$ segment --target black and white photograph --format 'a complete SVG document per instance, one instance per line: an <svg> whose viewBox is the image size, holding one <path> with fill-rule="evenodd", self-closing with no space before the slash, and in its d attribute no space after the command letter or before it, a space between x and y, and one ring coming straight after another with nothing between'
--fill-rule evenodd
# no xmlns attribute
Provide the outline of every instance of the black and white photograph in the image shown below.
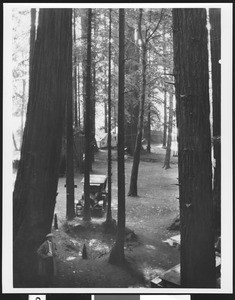
<svg viewBox="0 0 235 300"><path fill-rule="evenodd" d="M2 239L2 288L4 293L71 293L75 294L118 293L150 294L159 293L232 293L232 78L232 3L149 4L141 3L72 4L60 3L4 3L3 20L3 204Z"/></svg>

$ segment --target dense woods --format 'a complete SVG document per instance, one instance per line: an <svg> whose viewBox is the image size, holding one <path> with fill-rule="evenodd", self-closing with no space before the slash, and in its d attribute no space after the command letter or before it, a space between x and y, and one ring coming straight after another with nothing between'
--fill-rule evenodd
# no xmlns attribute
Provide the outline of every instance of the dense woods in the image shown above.
<svg viewBox="0 0 235 300"><path fill-rule="evenodd" d="M100 196L104 202L103 209L105 216L105 234L115 233L112 245L109 249L107 261L111 265L123 266L128 263L127 254L127 235L136 236L127 226L127 201L133 201L132 206L138 206L148 192L142 189L143 177L142 172L146 163L160 162L153 155L163 150L164 158L160 163L163 176L167 177L172 168L177 168L178 175L175 179L179 195L180 247L180 286L187 288L216 288L215 242L221 234L221 68L221 13L220 9L144 8L122 9L77 9L34 9L13 10L13 71L13 115L21 121L12 134L14 152L20 153L13 195L13 271L15 287L39 287L36 250L52 228L58 194L61 173L65 175L65 195L63 201L66 208L65 231L78 224L77 205L84 205L79 225L89 228L97 222L93 214L94 198ZM105 183L102 191L92 193L92 176L107 175L107 193ZM105 173L97 159L97 154L106 152ZM153 181L152 191L157 202L161 194ZM115 162L117 166L117 192L113 184ZM79 183L83 192L78 202L75 189ZM210 57L212 87L209 89L209 63ZM83 245L83 255L89 241L88 237ZM212 95L212 118L210 110L210 91ZM127 163L132 165L127 174ZM115 207L117 220L112 215ZM178 158L176 167L173 155ZM25 27L22 20L29 20ZM212 158L216 162L213 170ZM143 163L142 156L148 159ZM207 44L210 38L210 49ZM81 184L80 175L84 178ZM149 214L154 210L152 205Z"/></svg>

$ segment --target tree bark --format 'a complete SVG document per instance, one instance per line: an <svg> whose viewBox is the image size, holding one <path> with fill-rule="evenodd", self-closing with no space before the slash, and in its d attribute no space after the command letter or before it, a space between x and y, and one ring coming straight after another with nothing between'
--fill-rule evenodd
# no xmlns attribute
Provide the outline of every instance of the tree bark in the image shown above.
<svg viewBox="0 0 235 300"><path fill-rule="evenodd" d="M114 246L111 251L109 259L109 263L119 265L125 262L124 248L125 236L125 178L124 155L124 99L125 77L125 9L119 9L119 72L118 103L118 214L117 233L116 242Z"/></svg>
<svg viewBox="0 0 235 300"><path fill-rule="evenodd" d="M211 33L211 55L212 77L212 86L213 108L213 137L214 157L216 164L214 171L213 198L214 204L214 219L216 231L219 236L221 232L221 66L219 61L221 58L221 9L209 9L209 13L211 28L210 35Z"/></svg>
<svg viewBox="0 0 235 300"><path fill-rule="evenodd" d="M216 286L215 265L214 236L212 212L213 210L212 199L211 141L210 132L209 109L209 93L208 58L207 43L208 33L206 27L206 9L173 9L173 35L176 96L177 123L178 127L179 163L179 186L180 208L181 252L181 285L185 288L212 288Z"/></svg>
<svg viewBox="0 0 235 300"><path fill-rule="evenodd" d="M84 198L85 196L84 213L83 220L87 221L91 221L90 200L90 175L91 153L91 149L90 145L91 137L90 133L91 129L91 122L90 118L91 114L90 115L91 105L91 29L92 13L92 9L88 9L87 16L87 55L86 76L86 80L85 84L86 90L86 100L85 107L86 105L85 132L85 161L84 184Z"/></svg>
<svg viewBox="0 0 235 300"><path fill-rule="evenodd" d="M44 239L46 234L51 231L54 210L56 199L63 126L65 114L65 103L69 90L69 83L71 79L70 67L72 59L72 51L70 42L72 32L71 23L72 13L70 9L40 9L39 16L39 24L32 65L31 83L25 128L21 153L21 157L13 194L13 273L14 287L34 287L38 286L37 267L37 259L36 250Z"/></svg>
<svg viewBox="0 0 235 300"><path fill-rule="evenodd" d="M138 172L140 159L140 155L142 139L143 124L144 112L145 99L146 87L146 79L147 57L147 46L144 40L142 39L141 38L142 43L141 44L142 53L141 62L141 74L142 72L141 81L141 88L139 104L139 113L137 131L133 161L133 163L130 182L130 186L128 196L137 196L137 190ZM139 22L139 32L141 31L142 13L142 9L140 9Z"/></svg>

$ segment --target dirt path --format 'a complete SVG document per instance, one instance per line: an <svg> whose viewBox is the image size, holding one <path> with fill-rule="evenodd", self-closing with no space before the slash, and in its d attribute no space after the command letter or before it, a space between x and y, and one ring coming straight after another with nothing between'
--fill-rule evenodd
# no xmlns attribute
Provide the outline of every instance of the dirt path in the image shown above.
<svg viewBox="0 0 235 300"><path fill-rule="evenodd" d="M108 263L109 253L115 240L115 236L103 232L102 223L106 218L93 218L91 224L86 224L77 216L73 222L65 225L66 193L65 178L60 178L59 182L56 208L59 224L59 230L54 232L58 250L58 274L56 280L57 287L128 287L149 287L151 278L163 271L179 263L179 251L163 241L179 232L169 232L167 228L178 213L178 189L176 185L178 176L177 165L177 159L173 158L174 163L171 169L166 170L162 168L165 151L157 146L151 146L154 153L142 155L139 171L138 190L139 197L126 197L126 225L129 229L133 230L137 237L137 241L132 239L126 242L126 257L129 265L122 267L113 266ZM116 151L113 151L112 177L112 208L113 218L116 219L117 213L117 170ZM93 170L93 174L106 174L107 150L97 152ZM75 182L77 186L74 197L79 200L82 194L83 188L81 181L84 176L79 173L75 173ZM132 163L132 158L128 157L125 162L126 178L126 195L128 192ZM82 259L81 253L84 242L87 247L88 259Z"/></svg>

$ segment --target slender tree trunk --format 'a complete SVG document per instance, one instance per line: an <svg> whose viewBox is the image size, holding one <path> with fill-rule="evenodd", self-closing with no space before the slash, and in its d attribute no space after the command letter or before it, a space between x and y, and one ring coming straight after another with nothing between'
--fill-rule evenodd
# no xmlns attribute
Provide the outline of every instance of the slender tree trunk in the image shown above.
<svg viewBox="0 0 235 300"><path fill-rule="evenodd" d="M109 52L108 71L108 203L107 210L106 223L111 223L112 221L112 212L111 208L112 194L112 161L111 142L111 8L109 11Z"/></svg>
<svg viewBox="0 0 235 300"><path fill-rule="evenodd" d="M82 38L83 43L82 56L82 79L81 77L82 85L82 90L83 108L83 127L85 131L86 124L85 126L86 120L86 77L87 61L86 63L87 57L87 35L88 31L87 24L87 17L86 10L84 10L82 11L81 20Z"/></svg>
<svg viewBox="0 0 235 300"><path fill-rule="evenodd" d="M71 81L67 95L66 104L66 131L67 135L66 144L66 215L67 219L73 219L75 216L74 190L74 143L73 120L73 110L72 75L72 62L68 65L69 70L69 74L71 74L70 79L71 77ZM76 84L76 74L74 74L75 86ZM76 101L76 87L75 89L75 103ZM71 41L70 42L72 48L72 35L71 37ZM77 116L75 116L76 120Z"/></svg>
<svg viewBox="0 0 235 300"><path fill-rule="evenodd" d="M86 81L85 85L86 89L86 105L85 132L85 158L84 191L85 200L84 209L84 215L83 219L86 221L91 221L90 200L90 169L91 155L90 151L91 149L90 145L91 137L90 133L91 127L90 129L91 123L90 116L91 116L90 112L91 108L91 29L92 13L92 9L88 9L87 18L87 54L86 77Z"/></svg>
<svg viewBox="0 0 235 300"><path fill-rule="evenodd" d="M37 276L38 270L36 250L45 238L45 235L50 232L54 213L54 209L56 198L63 127L65 114L65 102L70 91L72 54L71 41L72 29L71 25L72 9L40 9L39 16L39 25L32 64L31 83L23 141L21 152L21 157L13 194L13 273L14 287L34 287L38 286Z"/></svg>
<svg viewBox="0 0 235 300"><path fill-rule="evenodd" d="M208 57L207 44L208 33L206 27L206 9L173 9L173 35L176 94L176 101L178 133L179 157L179 186L180 208L181 252L181 285L185 288L212 288L216 286L215 267L215 255L214 244L212 188L211 143L209 113Z"/></svg>
<svg viewBox="0 0 235 300"><path fill-rule="evenodd" d="M214 157L216 164L214 171L213 197L214 205L214 219L216 231L220 236L221 228L221 66L219 61L221 58L221 9L209 9L209 13L211 28L211 52L212 74L212 86L213 108L213 137Z"/></svg>
<svg viewBox="0 0 235 300"><path fill-rule="evenodd" d="M95 142L95 129L96 125L95 121L96 103L96 38L98 34L97 29L96 18L95 9L93 12L92 18L94 27L93 30L93 42L92 61L92 88L91 107L91 153L91 171L92 169L92 162L96 161L95 160L95 150L94 146Z"/></svg>
<svg viewBox="0 0 235 300"><path fill-rule="evenodd" d="M78 101L77 84L77 57L75 52L74 54L74 122L76 129L78 126ZM73 28L73 32L74 32L73 36L74 40L73 39L74 45L75 47L76 45L76 25L75 8L73 11L73 24L74 22Z"/></svg>
<svg viewBox="0 0 235 300"><path fill-rule="evenodd" d="M80 98L81 100L80 89L80 64L78 60L77 76L77 86L78 102L78 125L80 131L81 129L81 102Z"/></svg>
<svg viewBox="0 0 235 300"><path fill-rule="evenodd" d="M141 83L141 88L139 106L139 113L137 129L137 134L136 138L132 169L130 183L130 187L129 191L128 196L137 196L137 190L138 172L140 159L140 155L142 138L143 125L144 111L145 100L146 86L146 79L147 57L147 50L146 43L145 43L142 38L141 50L142 48L141 69L142 74ZM141 30L142 14L142 9L140 9L139 30Z"/></svg>
<svg viewBox="0 0 235 300"><path fill-rule="evenodd" d="M169 117L167 141L167 145L165 157L163 168L168 169L172 167L170 167L171 149L172 136L173 118L173 89L174 88L170 87L169 100Z"/></svg>
<svg viewBox="0 0 235 300"><path fill-rule="evenodd" d="M118 100L119 98L118 107L118 169L118 214L117 233L116 242L114 246L111 251L109 259L109 263L119 265L125 262L124 248L125 238L125 183L124 150L124 100L125 78L125 9L119 9L119 77Z"/></svg>
<svg viewBox="0 0 235 300"><path fill-rule="evenodd" d="M164 149L166 147L167 139L167 93L165 79L164 82L164 116L163 133L163 145ZM165 78L166 70L166 49L165 32L165 24L163 27L163 48L164 66L164 76Z"/></svg>
<svg viewBox="0 0 235 300"><path fill-rule="evenodd" d="M163 130L163 147L166 147L167 135L167 96L166 85L164 82L164 123L163 127L164 125ZM165 71L165 68L164 69Z"/></svg>
<svg viewBox="0 0 235 300"><path fill-rule="evenodd" d="M151 153L151 103L149 100L148 107L148 121L147 125L148 123L147 132L148 136L147 137L147 153Z"/></svg>

